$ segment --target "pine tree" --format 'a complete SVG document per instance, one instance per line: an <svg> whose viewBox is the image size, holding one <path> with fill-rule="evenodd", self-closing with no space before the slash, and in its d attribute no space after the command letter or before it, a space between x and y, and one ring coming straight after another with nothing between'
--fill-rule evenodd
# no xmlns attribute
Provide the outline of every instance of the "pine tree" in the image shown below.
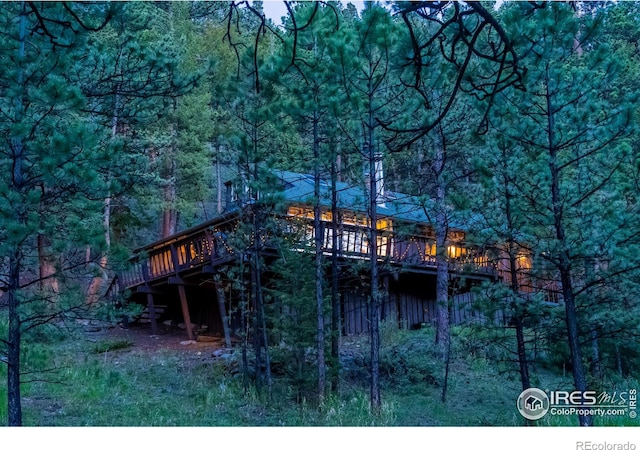
<svg viewBox="0 0 640 450"><path fill-rule="evenodd" d="M131 197L142 198L133 192L157 184L153 174L149 172L149 149L140 138L146 135L154 122L164 115L168 105L172 104L192 88L197 76L197 70L190 67L192 74L186 74L179 69L181 50L175 50L175 38L167 44L163 31L167 22L171 22L165 13L152 5L142 3L122 4L117 16L103 29L93 35L87 44L87 53L80 71L75 76L74 83L80 86L84 95L89 99L86 109L96 123L103 127L102 145L110 149L112 163L102 173L104 183L109 186L110 194L105 200L103 211L103 221L106 250L89 249L89 261L96 261L97 274L92 280L87 290L87 300L91 305L98 300L109 266L109 253L113 244L130 243L125 241L123 226L116 224L128 221L138 212L132 206ZM120 228L113 240L112 236L115 227ZM126 208L127 214L121 214Z"/></svg>
<svg viewBox="0 0 640 450"><path fill-rule="evenodd" d="M398 30L388 11L379 5L367 2L360 21L356 23L356 32L355 45L357 49L355 59L356 65L348 82L348 90L357 105L357 128L362 136L352 137L352 142L361 142L360 152L364 162L364 170L368 175L365 179L365 190L367 194L367 205L370 289L369 297L370 367L370 399L372 411L379 414L382 405L380 379L380 324L382 297L380 286L378 247L378 205L384 202L382 187L378 169L382 162L386 148L381 121L387 121L393 110L389 106L392 99L402 99L394 89L398 87L392 75L395 67L393 57Z"/></svg>
<svg viewBox="0 0 640 450"><path fill-rule="evenodd" d="M337 232L334 225L331 245L325 242L322 221L325 209L322 205L326 199L321 196L321 183L332 171L336 158L336 137L341 95L339 74L342 69L338 56L344 43L344 31L341 27L341 13L335 6L302 4L293 11L297 20L308 21L309 25L295 35L291 34L285 37L286 47L278 62L273 69L276 73L284 71L279 107L287 111L294 121L298 123L302 140L311 151L307 151L310 166L301 168L314 174L313 217L315 266L316 341L318 396L320 403L324 402L327 375L325 349L326 344L325 307L326 277L324 253L330 245L333 256L338 254ZM334 380L332 384L336 387L337 367L339 360L337 341L339 315L332 313L332 361ZM332 283L332 311L339 312L337 285ZM332 222L337 225L337 205L332 206ZM337 275L337 262L334 257L332 269L333 281Z"/></svg>
<svg viewBox="0 0 640 450"><path fill-rule="evenodd" d="M2 243L0 247L1 257L5 262L2 286L8 299L9 323L8 337L2 339L7 354L8 374L8 424L15 427L22 424L20 391L21 375L21 348L24 335L34 328L62 317L75 307L59 300L56 292L35 289L42 277L51 278L53 274L36 270L43 251L37 242L40 235L47 237L46 247L50 255L65 255L55 261L55 276L60 283L72 282L64 278L78 262L82 247L100 240L100 221L96 220L105 191L100 181L99 170L106 163L108 155L98 146L94 136L95 128L82 112L87 105L78 86L69 82L84 52L86 33L104 26L113 10L108 8L52 3L38 5L26 2L2 4L0 18L6 31L1 37L4 59L16 61L12 67L7 67L0 77L2 107L7 119L2 123L2 147L0 162L4 168L0 185L2 201L0 206Z"/></svg>
<svg viewBox="0 0 640 450"><path fill-rule="evenodd" d="M601 16L597 14L578 17L568 6L554 3L525 16L528 20L518 20L518 30L528 51L529 71L525 80L527 92L504 99L514 112L509 114L509 128L499 130L515 142L524 158L518 170L531 176L517 179L517 189L526 203L527 220L523 227L524 234L536 240L534 264L554 270L559 281L565 309L564 319L575 389L583 392L588 389L588 379L584 361L584 342L588 335L588 320L582 311L598 312L603 301L588 290L604 280L612 281L618 272L613 267L628 266L633 260L618 260L609 256L622 239L630 239L628 226L632 221L634 205L620 207L624 203L618 182L630 155L626 139L633 130L633 104L615 80L620 70L605 45L592 49L588 45L595 37ZM505 20L515 24L515 16L522 17L524 5L513 9ZM591 417L579 416L580 425L592 425Z"/></svg>
<svg viewBox="0 0 640 450"><path fill-rule="evenodd" d="M271 84L265 83L256 91L258 73L254 64L258 64L257 70L267 63L246 49L240 56L237 74L229 79L217 92L234 115L228 119L236 126L234 133L229 138L236 146L234 168L235 187L238 197L241 224L235 232L234 245L237 254L248 261L249 280L247 290L244 286L244 279L239 280L245 290L251 296L245 296L245 304L241 306L244 321L252 326L245 327L242 351L246 356L249 336L253 339L253 348L255 355L255 385L259 394L266 383L268 397L271 393L272 380L269 345L268 308L264 285L265 261L265 249L272 234L269 230L278 228L273 222L273 214L278 186L271 171L275 162L284 156L271 149L286 149L281 143L286 131L282 129L277 121L282 116L272 106L275 93ZM250 27L261 26L252 14L244 14L244 26ZM248 373L247 360L244 356L244 373ZM237 43L235 36L229 36L231 43ZM259 46L268 46L270 42L261 42ZM240 279L245 275L240 273Z"/></svg>

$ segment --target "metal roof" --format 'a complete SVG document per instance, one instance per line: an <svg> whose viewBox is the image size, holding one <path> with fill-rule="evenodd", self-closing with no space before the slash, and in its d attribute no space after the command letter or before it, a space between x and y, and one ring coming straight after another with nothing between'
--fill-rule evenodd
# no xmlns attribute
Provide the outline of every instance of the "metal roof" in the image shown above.
<svg viewBox="0 0 640 450"><path fill-rule="evenodd" d="M377 215L399 219L404 221L428 224L432 222L426 212L434 209L430 205L432 201L414 196L385 190L384 194L378 202ZM274 172L284 183L283 197L290 202L304 204L314 204L314 175L303 174L286 171L276 171ZM344 182L336 182L336 188L338 195L338 208L366 214L369 204L367 191L362 187L350 185ZM323 179L320 186L320 204L329 209L331 205L331 184Z"/></svg>

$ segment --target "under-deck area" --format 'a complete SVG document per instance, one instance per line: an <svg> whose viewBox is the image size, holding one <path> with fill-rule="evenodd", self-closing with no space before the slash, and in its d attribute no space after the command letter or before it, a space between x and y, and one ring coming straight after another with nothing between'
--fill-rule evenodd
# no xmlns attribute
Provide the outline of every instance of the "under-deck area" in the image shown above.
<svg viewBox="0 0 640 450"><path fill-rule="evenodd" d="M157 332L157 325L161 320L183 323L189 339L194 339L197 333L222 335L225 320L232 334L241 325L240 306L244 302L251 306L250 289L241 294L227 275L228 268L247 260L247 253L238 252L231 246L229 236L233 235L238 219L237 213L231 213L137 250L127 270L119 274L108 294L126 293L131 301L145 305L153 333ZM382 320L395 321L400 327L413 328L436 322L435 291L436 265L434 240L427 236L403 235L388 229L380 229L378 240L378 259L381 266ZM471 282L496 278L496 272L486 256L477 249L463 247L460 241L448 247L450 277L464 279L466 283L450 293L453 300L452 323L463 321L468 311L469 296L464 296ZM344 334L367 333L369 320L369 298L362 277L368 278L365 272L340 285L341 309L341 329ZM369 258L367 226L357 223L341 223L338 232L338 250L340 265L343 269L356 262L361 264ZM308 217L291 216L283 217L286 229L300 236L298 250L312 252L313 233ZM333 227L330 222L322 222L324 252L328 257L331 253ZM266 256L263 277L269 278L269 262L275 253L268 243L263 247Z"/></svg>

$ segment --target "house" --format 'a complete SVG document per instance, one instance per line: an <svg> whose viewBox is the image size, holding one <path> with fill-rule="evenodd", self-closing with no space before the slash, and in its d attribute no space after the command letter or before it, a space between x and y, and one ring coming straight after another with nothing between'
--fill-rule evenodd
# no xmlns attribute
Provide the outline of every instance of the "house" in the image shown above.
<svg viewBox="0 0 640 450"><path fill-rule="evenodd" d="M229 267L238 266L247 256L241 248L260 238L267 266L277 256L267 231L256 237L241 226L249 211L272 200L269 215L279 224L276 229L295 238L288 251L312 251L314 243L313 210L314 177L309 175L282 171L273 172L270 193L252 193L245 189L234 189L233 183L227 183L226 204L222 214L197 226L152 243L136 250L129 269L119 274L109 291L110 295L127 292L130 301L146 305L154 333L161 315L186 323L189 339L195 335L189 324L205 325L208 333L222 333L224 323L239 327L236 315L239 292L227 275ZM381 277L384 299L381 312L383 320L393 320L403 327L414 328L435 322L436 267L434 230L424 206L414 197L381 189L377 206L377 255L382 268ZM367 271L365 262L369 260L367 193L365 189L342 182L336 183L335 227L331 203L331 185L323 180L320 187L321 224L323 253L328 257L333 253L334 228L337 234L337 252L344 275L340 286L341 304L341 329L344 334L356 334L368 331ZM497 269L484 249L467 245L463 226L450 223L447 247L450 277L454 281L452 322L460 322L468 313L469 295L465 294L474 283L497 278ZM239 233L244 233L246 243L238 244Z"/></svg>
<svg viewBox="0 0 640 450"><path fill-rule="evenodd" d="M533 411L537 411L543 409L543 404L542 400L532 395L530 395L525 401L525 408L533 412Z"/></svg>

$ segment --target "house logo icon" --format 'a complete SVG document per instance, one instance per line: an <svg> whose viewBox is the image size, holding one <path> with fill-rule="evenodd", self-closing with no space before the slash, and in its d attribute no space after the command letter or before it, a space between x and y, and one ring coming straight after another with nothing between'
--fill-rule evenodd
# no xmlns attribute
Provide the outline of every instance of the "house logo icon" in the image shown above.
<svg viewBox="0 0 640 450"><path fill-rule="evenodd" d="M550 403L548 396L544 391L536 388L530 388L523 391L519 396L517 402L517 406L518 410L522 416L530 420L537 420L543 417L548 412Z"/></svg>

